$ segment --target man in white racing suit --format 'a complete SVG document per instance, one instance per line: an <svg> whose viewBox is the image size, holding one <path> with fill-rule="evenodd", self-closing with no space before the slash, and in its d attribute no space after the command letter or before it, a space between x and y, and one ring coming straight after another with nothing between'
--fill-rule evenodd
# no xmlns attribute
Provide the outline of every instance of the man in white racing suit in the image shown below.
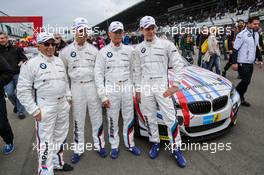
<svg viewBox="0 0 264 175"><path fill-rule="evenodd" d="M134 128L135 122L134 118L133 97L132 65L133 57L133 48L122 44L122 38L124 30L123 23L115 21L110 24L109 29L109 35L111 39L111 43L106 46L100 50L98 55L96 59L95 72L95 80L97 88L98 93L102 101L103 106L107 108L108 125L108 129L109 141L111 145L111 151L110 155L112 159L117 159L119 152L118 148L119 146L119 136L118 131L119 129L118 124L120 107L122 111L123 125L123 137L125 145L130 152L135 155L140 155L141 152L140 149L135 146L134 139Z"/></svg>
<svg viewBox="0 0 264 175"><path fill-rule="evenodd" d="M64 63L65 64L70 81L72 96L72 110L74 125L74 143L75 143L73 156L72 157L72 163L76 163L79 162L81 156L84 152L85 144L84 136L85 126L85 122L87 111L87 107L89 114L90 118L92 127L92 134L94 143L94 147L101 157L106 157L107 153L104 147L105 146L103 126L102 115L102 105L96 90L94 79L94 69L95 61L98 50L92 45L87 42L88 32L88 26L86 18L76 18L72 27L75 34L74 42L66 47L61 51L60 56Z"/></svg>
<svg viewBox="0 0 264 175"><path fill-rule="evenodd" d="M140 29L144 36L144 41L137 46L135 50L135 64L136 62L135 71L136 99L142 106L142 111L145 118L149 134L149 140L153 143L149 154L150 158L155 159L158 155L160 144L159 133L156 114L157 110L157 104L164 115L163 118L164 122L167 126L171 145L171 150L177 162L180 167L185 167L186 162L180 149L181 139L178 122L176 117L176 113L172 99L169 97L176 91L181 80L181 71L184 66L184 64L181 57L173 43L167 40L157 38L155 34L156 26L154 17L146 16L140 20ZM169 89L168 84L168 67L172 67L175 75L173 84Z"/></svg>
<svg viewBox="0 0 264 175"><path fill-rule="evenodd" d="M60 58L54 56L55 50L55 39L53 38L53 34L44 32L37 35L38 50L40 51L39 55L26 62L22 65L17 87L17 94L18 98L29 114L33 115L36 121L36 131L38 154L38 175L54 175L54 170L69 171L74 170L71 165L64 163L63 158L63 146L66 141L69 125L69 114L70 106L67 100L71 100L71 94L69 88L66 72L64 65Z"/></svg>

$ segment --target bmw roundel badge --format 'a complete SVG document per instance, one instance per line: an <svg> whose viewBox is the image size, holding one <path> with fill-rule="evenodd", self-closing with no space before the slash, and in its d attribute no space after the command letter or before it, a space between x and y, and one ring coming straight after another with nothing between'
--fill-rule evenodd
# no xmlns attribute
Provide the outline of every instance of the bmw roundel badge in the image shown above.
<svg viewBox="0 0 264 175"><path fill-rule="evenodd" d="M48 66L44 63L41 63L40 66L41 69L46 69L47 67Z"/></svg>
<svg viewBox="0 0 264 175"><path fill-rule="evenodd" d="M113 54L112 52L108 52L107 55L108 58L110 58L114 55Z"/></svg>

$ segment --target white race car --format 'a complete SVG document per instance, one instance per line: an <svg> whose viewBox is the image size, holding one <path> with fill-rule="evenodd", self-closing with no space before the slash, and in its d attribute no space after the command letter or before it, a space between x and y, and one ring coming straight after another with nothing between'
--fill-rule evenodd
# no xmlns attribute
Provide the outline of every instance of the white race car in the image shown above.
<svg viewBox="0 0 264 175"><path fill-rule="evenodd" d="M175 93L172 98L177 115L179 123L181 126L181 134L189 139L196 140L205 140L220 135L236 124L237 118L237 114L241 101L238 93L230 81L225 78L210 71L188 63L186 61L186 67L183 69L182 74L183 78L178 92ZM134 134L148 137L147 128L145 124L145 119L140 110L140 104L138 104L134 97L135 112L135 116L137 123ZM161 140L168 140L167 129L162 119L164 114L160 111L157 111L156 117L158 118L159 130ZM173 70L168 70L169 80L173 80Z"/></svg>

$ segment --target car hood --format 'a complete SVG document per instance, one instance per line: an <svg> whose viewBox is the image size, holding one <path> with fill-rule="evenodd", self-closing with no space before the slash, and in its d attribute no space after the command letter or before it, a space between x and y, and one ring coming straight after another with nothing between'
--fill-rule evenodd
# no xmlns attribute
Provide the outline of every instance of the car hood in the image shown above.
<svg viewBox="0 0 264 175"><path fill-rule="evenodd" d="M182 80L180 85L179 90L175 95L176 98L180 98L183 96L187 97L194 96L199 96L203 99L205 99L201 97L211 96L212 98L216 98L220 96L227 95L230 91L232 88L232 83L228 80L227 79L208 70L192 65L193 66L188 66L183 69L182 72ZM170 86L173 82L174 78L173 70L169 70L169 76Z"/></svg>

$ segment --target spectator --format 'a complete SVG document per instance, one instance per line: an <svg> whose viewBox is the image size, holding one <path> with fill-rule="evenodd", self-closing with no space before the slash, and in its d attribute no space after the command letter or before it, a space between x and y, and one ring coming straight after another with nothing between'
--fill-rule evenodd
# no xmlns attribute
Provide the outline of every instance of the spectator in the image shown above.
<svg viewBox="0 0 264 175"><path fill-rule="evenodd" d="M20 66L21 66L23 62L27 60L27 58L22 51L22 48L18 48L11 45L8 41L8 35L4 33L0 33L0 55L3 56L11 67L14 72L15 75L14 75L12 80L4 88L9 100L13 105L14 107L13 112L17 114L20 119L24 119L25 117L25 109L21 104L17 98L16 95L16 88L19 74L20 70Z"/></svg>
<svg viewBox="0 0 264 175"><path fill-rule="evenodd" d="M66 42L63 40L60 34L54 34L55 41L56 45L55 47L55 51L54 55L58 57L59 55L59 51L60 51L66 46L67 46Z"/></svg>
<svg viewBox="0 0 264 175"><path fill-rule="evenodd" d="M101 37L97 37L97 42L98 48L99 50L105 46L105 42L103 38Z"/></svg>
<svg viewBox="0 0 264 175"><path fill-rule="evenodd" d="M32 42L31 42L27 45L29 46L24 48L24 52L28 59L30 59L38 55L38 53L39 53L37 48L35 47L34 46Z"/></svg>
<svg viewBox="0 0 264 175"><path fill-rule="evenodd" d="M126 36L125 34L123 41L123 44L128 45L130 42L130 38L128 34L126 32Z"/></svg>
<svg viewBox="0 0 264 175"><path fill-rule="evenodd" d="M174 35L174 38L175 46L179 47L179 34L178 33Z"/></svg>
<svg viewBox="0 0 264 175"><path fill-rule="evenodd" d="M218 42L216 38L216 33L217 33L216 29L212 29L210 34L208 38L208 52L210 56L209 69L209 70L213 71L212 70L215 65L216 69L216 73L220 75L221 73L220 56L220 51Z"/></svg>
<svg viewBox="0 0 264 175"><path fill-rule="evenodd" d="M139 43L138 38L134 32L132 32L131 37L131 44L134 45Z"/></svg>
<svg viewBox="0 0 264 175"><path fill-rule="evenodd" d="M229 55L229 59L224 68L224 71L222 72L222 76L226 77L226 73L228 70L232 65L233 59L232 61L233 54L232 52L235 39L237 34L243 30L245 26L245 24L243 20L239 20L236 27L232 30L230 35L228 36L227 37L227 44Z"/></svg>
<svg viewBox="0 0 264 175"><path fill-rule="evenodd" d="M9 83L12 79L13 76L12 71L10 66L5 59L5 58L0 55L0 135L3 139L6 144L3 150L4 155L5 154L9 154L14 151L13 138L13 133L7 117L6 101L5 100L4 86Z"/></svg>
<svg viewBox="0 0 264 175"><path fill-rule="evenodd" d="M181 40L181 46L182 52L182 56L188 60L191 60L193 51L192 48L193 50L193 39L191 34L185 34Z"/></svg>
<svg viewBox="0 0 264 175"><path fill-rule="evenodd" d="M198 63L197 61L198 66L202 66L202 63L201 65L202 61L202 57L204 54L203 52L202 54L201 47L204 42L208 37L208 35L205 30L206 29L202 29L201 34L200 32L199 39L198 38L199 42L198 49L199 47L198 56Z"/></svg>

